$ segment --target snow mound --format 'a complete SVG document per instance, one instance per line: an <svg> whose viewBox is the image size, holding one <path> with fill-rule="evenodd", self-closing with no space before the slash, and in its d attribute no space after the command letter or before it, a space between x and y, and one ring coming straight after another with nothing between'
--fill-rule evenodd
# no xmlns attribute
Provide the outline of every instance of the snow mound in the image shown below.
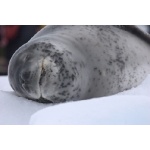
<svg viewBox="0 0 150 150"><path fill-rule="evenodd" d="M13 90L10 85L8 79L8 77L6 76L0 76L0 91L13 91Z"/></svg>
<svg viewBox="0 0 150 150"><path fill-rule="evenodd" d="M35 102L28 100L24 99L26 98L19 97L14 94L14 92L8 92L0 91L0 124L3 125L9 124L10 125L28 124L30 119L30 116L37 111L45 107L45 105L43 104L39 104Z"/></svg>
<svg viewBox="0 0 150 150"><path fill-rule="evenodd" d="M150 85L150 75L148 75L146 79L139 86L123 92L107 97L96 98L89 100L80 101L61 104L43 109L32 115L30 122L30 124L66 124L74 124L72 125L78 124L82 124L86 125L91 124L141 124L150 124L150 91L149 93Z"/></svg>
<svg viewBox="0 0 150 150"><path fill-rule="evenodd" d="M106 125L110 124L113 125L118 124L116 125L137 124L150 124L150 101L149 97L143 96L111 96L109 97L97 98L89 100L86 100L78 102L71 102L51 107L46 108L37 112L31 117L30 124L36 124L63 125Z"/></svg>
<svg viewBox="0 0 150 150"><path fill-rule="evenodd" d="M9 84L7 76L3 77L0 77L0 124L8 124L10 125L15 124L19 125L24 124L60 124L66 124L64 125L70 124L74 125L79 124L87 124L85 125L99 124L150 124L150 91L149 93L150 85L150 74L144 81L142 84L137 87L130 90L126 91L107 97L98 98L94 98L89 100L85 100L65 103L53 105L49 104L42 104L25 99L26 98L19 97L14 93Z"/></svg>

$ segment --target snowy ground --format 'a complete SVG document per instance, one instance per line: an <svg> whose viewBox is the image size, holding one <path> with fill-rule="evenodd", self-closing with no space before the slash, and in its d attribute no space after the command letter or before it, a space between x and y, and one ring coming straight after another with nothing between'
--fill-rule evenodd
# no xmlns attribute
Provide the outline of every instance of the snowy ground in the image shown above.
<svg viewBox="0 0 150 150"><path fill-rule="evenodd" d="M53 124L57 125L62 124L82 125L103 124L107 125L110 124L150 124L150 91L149 93L150 85L150 74L142 84L137 87L132 89L112 96L100 98L95 98L93 99L74 102L70 102L56 105L44 104L40 104L15 95L15 94L9 85L7 77L0 77L0 124L19 124L17 125L24 124Z"/></svg>

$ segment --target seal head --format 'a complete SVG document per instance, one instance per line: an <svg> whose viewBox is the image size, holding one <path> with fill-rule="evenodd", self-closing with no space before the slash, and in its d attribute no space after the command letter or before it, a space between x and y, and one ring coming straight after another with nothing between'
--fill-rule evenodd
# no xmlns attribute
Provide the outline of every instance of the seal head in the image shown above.
<svg viewBox="0 0 150 150"><path fill-rule="evenodd" d="M80 88L82 83L80 81L81 77L78 71L77 65L74 65L75 62L72 57L72 53L66 50L63 50L61 46L54 44L50 42L41 42L33 41L26 44L19 48L13 56L9 64L9 70L8 74L10 83L12 87L17 93L19 95L39 102L46 103L54 103L67 101L69 99L76 99L81 96L81 90Z"/></svg>

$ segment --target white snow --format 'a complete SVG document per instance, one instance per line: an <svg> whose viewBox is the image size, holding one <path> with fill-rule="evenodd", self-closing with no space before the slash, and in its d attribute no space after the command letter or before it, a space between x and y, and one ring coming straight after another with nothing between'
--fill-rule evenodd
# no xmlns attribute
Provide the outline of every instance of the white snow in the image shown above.
<svg viewBox="0 0 150 150"><path fill-rule="evenodd" d="M20 97L16 96L9 84L8 79L9 78L2 76L4 77L0 77L0 124L3 125L15 125L28 124L30 119L30 116L37 111L45 107L47 107L43 104L39 104L35 102L27 100L27 99Z"/></svg>
<svg viewBox="0 0 150 150"><path fill-rule="evenodd" d="M140 98L137 96L113 96L109 97L108 97L93 99L87 101L83 101L76 103L73 102L71 103L60 105L53 107L49 107L39 111L33 115L31 119L30 124L45 124L60 125L58 124L65 125L95 125L104 124L102 125L111 124L150 124L150 102L149 98L145 96L141 96Z"/></svg>
<svg viewBox="0 0 150 150"><path fill-rule="evenodd" d="M19 124L17 125L26 124L52 124L57 125L61 124L68 125L66 124L77 125L89 125L106 124L104 125L113 124L150 124L150 91L149 93L150 85L150 76L149 74L142 84L137 87L130 90L107 97L98 98L94 98L89 100L85 100L73 102L69 102L55 105L48 104L42 104L25 99L26 98L19 97L15 94L9 85L8 79L7 75L5 78L4 76L0 77L0 124Z"/></svg>

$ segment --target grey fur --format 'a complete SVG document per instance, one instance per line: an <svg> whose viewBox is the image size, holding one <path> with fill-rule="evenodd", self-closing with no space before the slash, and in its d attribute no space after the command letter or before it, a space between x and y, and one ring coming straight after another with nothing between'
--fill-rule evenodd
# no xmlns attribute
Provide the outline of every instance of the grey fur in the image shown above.
<svg viewBox="0 0 150 150"><path fill-rule="evenodd" d="M48 102L56 103L68 101L79 100L111 95L135 87L141 83L150 72L150 36L134 26L90 26L47 26L36 34L30 41L18 49L12 58L9 64L9 80L11 85L15 92L24 97L43 103L50 103Z"/></svg>

